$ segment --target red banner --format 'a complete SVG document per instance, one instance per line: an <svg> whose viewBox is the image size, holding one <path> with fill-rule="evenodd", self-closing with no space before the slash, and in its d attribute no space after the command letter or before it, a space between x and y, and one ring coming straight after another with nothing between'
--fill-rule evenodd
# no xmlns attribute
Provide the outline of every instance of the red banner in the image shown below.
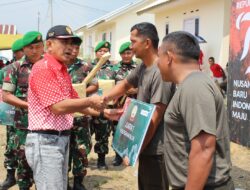
<svg viewBox="0 0 250 190"><path fill-rule="evenodd" d="M250 95L249 97L250 89L250 0L232 0L231 17L230 42L229 68L228 85L228 111L229 121L231 132L231 137L234 142L250 147Z"/></svg>

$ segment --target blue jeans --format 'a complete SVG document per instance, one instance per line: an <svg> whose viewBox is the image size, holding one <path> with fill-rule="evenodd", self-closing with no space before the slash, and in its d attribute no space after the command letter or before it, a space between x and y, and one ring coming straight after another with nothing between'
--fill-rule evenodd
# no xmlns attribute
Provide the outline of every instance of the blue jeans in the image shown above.
<svg viewBox="0 0 250 190"><path fill-rule="evenodd" d="M67 183L68 165L69 143L69 136L60 136L47 134L29 133L26 138L25 151L27 161L33 171L33 175L37 190L67 190Z"/></svg>

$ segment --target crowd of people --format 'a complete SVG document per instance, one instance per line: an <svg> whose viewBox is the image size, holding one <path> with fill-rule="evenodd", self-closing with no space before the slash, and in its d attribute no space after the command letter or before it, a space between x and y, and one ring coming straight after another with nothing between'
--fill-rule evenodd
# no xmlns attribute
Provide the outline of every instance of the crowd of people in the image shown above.
<svg viewBox="0 0 250 190"><path fill-rule="evenodd" d="M47 31L45 46L41 32L35 31L27 32L22 39L15 42L12 47L14 55L14 61L0 70L0 75L3 101L15 107L14 126L7 126L7 141L4 165L7 171L6 179L0 184L0 190L7 190L17 183L20 190L29 190L34 183L37 190L85 190L84 178L87 174L88 156L92 148L91 136L95 134L94 152L98 155L97 168L101 170L109 170L105 160L109 150L108 142L111 132L115 132L117 123L123 111L122 107L127 96L147 103L154 104L156 108L153 115L139 155L138 178L138 190L167 190L171 188L175 190L233 190L234 186L230 175L231 167L229 130L226 111L222 95L218 87L211 77L201 71L199 62L201 51L197 40L192 34L182 31L173 32L165 36L159 48L159 39L156 27L152 23L143 22L133 26L130 31L130 42L124 42L120 47L121 62L114 64L110 61L106 61L86 88L86 97L81 99L71 84L81 84L104 54L110 52L111 44L107 41L100 41L95 48L95 59L90 64L78 58L79 51L82 39L73 33L70 27L63 25L58 25L51 28ZM102 95L98 94L98 82L100 80L114 80L116 84L114 88L106 94ZM129 166L129 160L116 153L113 165L118 166L122 164ZM68 174L71 170L74 177L73 188L68 184ZM141 64L136 64L133 60L134 56L142 60ZM211 64L211 71L215 70L215 66ZM113 100L112 106L108 103ZM82 113L76 116L75 112Z"/></svg>

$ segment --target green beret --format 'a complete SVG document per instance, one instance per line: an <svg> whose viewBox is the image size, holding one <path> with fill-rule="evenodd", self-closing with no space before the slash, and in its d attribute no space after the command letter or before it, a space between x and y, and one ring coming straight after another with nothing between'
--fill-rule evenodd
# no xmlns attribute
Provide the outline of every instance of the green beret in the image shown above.
<svg viewBox="0 0 250 190"><path fill-rule="evenodd" d="M21 50L22 50L23 46L23 42L22 38L17 40L12 44L11 50L12 48L13 53L14 52Z"/></svg>
<svg viewBox="0 0 250 190"><path fill-rule="evenodd" d="M119 52L121 55L124 51L128 50L131 50L130 45L131 47L131 42L127 42L123 43L120 47Z"/></svg>
<svg viewBox="0 0 250 190"><path fill-rule="evenodd" d="M82 42L82 40L79 36L75 35L74 34L73 43L75 45L80 46Z"/></svg>
<svg viewBox="0 0 250 190"><path fill-rule="evenodd" d="M99 42L95 48L95 52L96 52L102 48L108 48L110 51L111 45L109 42L105 41L100 41L102 42Z"/></svg>
<svg viewBox="0 0 250 190"><path fill-rule="evenodd" d="M23 47L28 46L28 45L44 41L42 39L42 34L40 32L34 31L29 31L31 32L27 32L23 37Z"/></svg>

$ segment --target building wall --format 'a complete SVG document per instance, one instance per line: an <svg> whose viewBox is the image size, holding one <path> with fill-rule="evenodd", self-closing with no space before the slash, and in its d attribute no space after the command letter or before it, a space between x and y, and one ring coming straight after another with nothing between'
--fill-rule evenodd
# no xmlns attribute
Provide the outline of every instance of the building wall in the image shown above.
<svg viewBox="0 0 250 190"><path fill-rule="evenodd" d="M94 50L96 45L101 41L102 41L103 34L106 33L106 40L112 43L113 43L115 35L114 33L115 29L115 25L114 23L110 24L110 23L106 25L98 25L89 29L82 29L81 31L83 34L83 42L81 56L84 58L89 58L93 59L95 55ZM112 53L114 48L112 45L111 47L111 51ZM91 37L91 41L90 39Z"/></svg>
<svg viewBox="0 0 250 190"><path fill-rule="evenodd" d="M185 19L195 18L199 18L199 35L203 37L208 43L200 44L202 51L203 49L204 57L203 61L204 63L204 69L209 72L209 67L207 63L208 57L213 56L218 63L225 67L228 60L228 43L229 27L229 23L230 5L231 1L227 0L204 0L200 1L192 0L186 0L182 2L184 3L178 5L177 7L171 8L171 2L166 8L166 9L160 12L156 13L156 24L159 34L161 41L165 34L165 27L167 22L169 25L169 32L171 32L179 30L183 30L184 22Z"/></svg>
<svg viewBox="0 0 250 190"><path fill-rule="evenodd" d="M135 24L141 22L148 22L155 23L155 18L154 14L149 14L137 15L136 12L138 10L145 6L152 1L149 1L144 4L140 6L137 6L133 9L128 12L116 17L112 18L109 20L96 25L90 28L89 29L85 27L77 31L77 33L82 32L83 36L83 40L82 51L79 55L84 58L90 57L92 60L94 57L94 48L97 44L98 42L102 40L102 36L103 32L108 34L108 39L106 40L110 41L110 33L112 33L111 46L111 60L116 61L120 61L119 48L122 43L130 40L130 28ZM92 53L89 53L89 47L88 42L89 36L92 36Z"/></svg>
<svg viewBox="0 0 250 190"><path fill-rule="evenodd" d="M130 31L131 27L138 23L143 22L150 22L154 24L155 22L155 18L153 14L144 14L139 16L136 14L136 10L134 10L120 17L119 17L115 20L116 24L115 33L116 37L114 41L114 48L115 46L114 53L114 59L116 60L120 60L119 49L120 45L125 42L128 41L130 41Z"/></svg>

